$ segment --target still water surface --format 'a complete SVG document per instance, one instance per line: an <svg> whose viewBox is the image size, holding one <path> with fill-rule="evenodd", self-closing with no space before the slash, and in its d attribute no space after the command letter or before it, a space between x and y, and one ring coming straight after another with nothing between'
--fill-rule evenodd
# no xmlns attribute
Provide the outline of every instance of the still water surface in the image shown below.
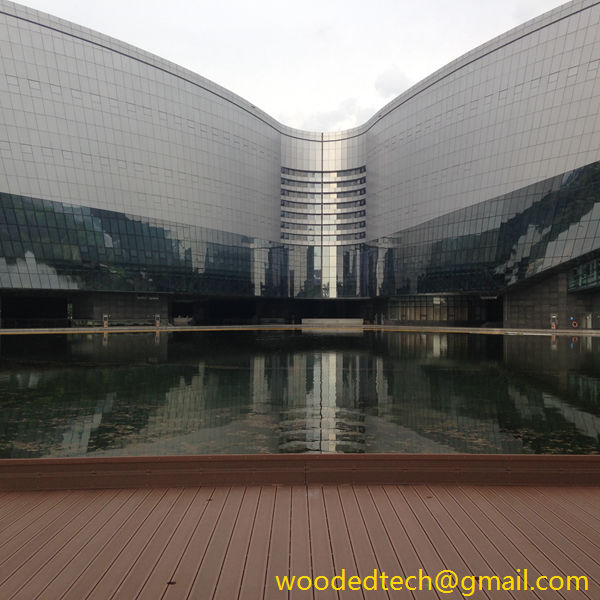
<svg viewBox="0 0 600 600"><path fill-rule="evenodd" d="M1 458L236 453L332 452L471 453L596 453L600 452L600 338L567 338L368 332L336 335L293 332L227 332L0 336L0 454Z"/></svg>

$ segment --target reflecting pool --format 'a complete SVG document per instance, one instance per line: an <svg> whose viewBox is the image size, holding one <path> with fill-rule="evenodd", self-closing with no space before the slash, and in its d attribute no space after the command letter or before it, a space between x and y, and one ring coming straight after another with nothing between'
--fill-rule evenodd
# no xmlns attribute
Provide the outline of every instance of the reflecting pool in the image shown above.
<svg viewBox="0 0 600 600"><path fill-rule="evenodd" d="M263 331L0 336L0 454L1 458L238 453L336 452L463 453L598 453L600 449L600 338L397 333L369 331L343 334Z"/></svg>

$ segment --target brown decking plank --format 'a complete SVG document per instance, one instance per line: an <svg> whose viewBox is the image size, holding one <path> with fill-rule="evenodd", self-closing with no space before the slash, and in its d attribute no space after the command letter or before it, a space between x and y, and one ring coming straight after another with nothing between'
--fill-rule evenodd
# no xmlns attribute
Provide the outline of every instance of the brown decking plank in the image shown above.
<svg viewBox="0 0 600 600"><path fill-rule="evenodd" d="M18 544L24 545L30 538L39 535L46 527L50 527L55 520L59 520L64 513L75 510L77 506L84 503L91 497L90 492L65 492L45 498L43 502L24 512L16 511L14 521L5 527L0 534L0 552L6 557L6 547L10 546L13 551L17 549Z"/></svg>
<svg viewBox="0 0 600 600"><path fill-rule="evenodd" d="M189 488L182 491L165 518L160 524L155 533L139 555L131 564L129 570L124 576L121 584L112 597L117 598L125 598L129 600L136 597L152 572L162 553L190 506L197 492L196 488Z"/></svg>
<svg viewBox="0 0 600 600"><path fill-rule="evenodd" d="M488 523L479 517L476 511L470 511L454 496L455 486L445 486L437 485L428 487L438 501L442 510L446 510L456 523L458 528L462 530L485 561L487 568L482 565L483 570L473 573L474 575L499 576L514 575L517 568L521 568L522 564L517 561L517 567L507 559L507 547L514 555L515 549L508 546L494 532L489 530ZM544 593L540 591L530 591L532 599L543 600Z"/></svg>
<svg viewBox="0 0 600 600"><path fill-rule="evenodd" d="M290 598L287 591L280 591L277 587L275 577L290 576L290 528L291 506L291 486L277 486L276 492L272 523L271 523L264 596L265 600Z"/></svg>
<svg viewBox="0 0 600 600"><path fill-rule="evenodd" d="M462 487L453 487L451 493L458 503L464 506L468 513L484 533L499 550L512 567L511 571L507 573L498 572L494 574L501 578L507 575L515 575L519 568L522 574L527 567L531 580L536 577L552 573L555 567L545 556L540 555L538 551L518 529L498 511L483 505L478 500L477 486L464 486ZM539 591L539 596L545 600L563 598L558 592L548 591Z"/></svg>
<svg viewBox="0 0 600 600"><path fill-rule="evenodd" d="M247 554L245 560L243 577L237 594L231 595L231 600L260 599L264 596L271 528L275 498L275 488L271 486L263 486L261 490L257 511L254 521Z"/></svg>
<svg viewBox="0 0 600 600"><path fill-rule="evenodd" d="M481 531L470 518L454 500L451 495L447 494L443 502L438 496L441 486L434 486L422 489L426 502L426 506L430 515L444 531L467 564L469 574L474 576L498 574L498 568L503 569L507 573L511 572L512 568L498 552L494 545L485 536L481 536ZM487 593L491 598L511 598L515 595L509 591L503 591L499 592L494 590ZM477 539L477 545L473 541ZM424 515L424 520L428 517Z"/></svg>
<svg viewBox="0 0 600 600"><path fill-rule="evenodd" d="M87 568L79 574L61 598L61 600L80 600L89 597L106 575L115 561L131 562L127 554L123 555L123 551L131 542L135 535L151 515L153 510L157 508L167 493L166 489L159 488L150 490L135 490L133 498L137 499L138 503L133 512L111 538L96 555Z"/></svg>
<svg viewBox="0 0 600 600"><path fill-rule="evenodd" d="M402 524L419 558L419 564L416 571L412 572L411 575L418 573L419 568L422 568L424 574L428 575L433 578L437 572L441 571L447 568L446 563L439 554L435 546L427 536L423 527L412 511L404 496L402 494L399 486L387 486L383 489L389 499L398 519L402 521ZM425 589L422 593L414 592L417 598L424 597L428 594L432 593L426 584Z"/></svg>
<svg viewBox="0 0 600 600"><path fill-rule="evenodd" d="M157 580L151 577L153 585L151 589L148 584L143 588L144 595L150 598L155 597L163 598L163 594L170 590L173 598L186 598L192 585L197 572L198 565L205 553L207 547L217 525L220 515L226 504L230 491L229 487L217 487L206 501L206 507L201 514L185 548L166 581Z"/></svg>
<svg viewBox="0 0 600 600"><path fill-rule="evenodd" d="M448 534L448 529L452 529L453 523L449 514L440 512L437 514L439 521L434 517L429 509L429 505L436 503L428 488L423 486L403 486L398 488L430 542L442 559L445 569L450 569L456 573L459 578L470 575L479 575L480 573L473 569L472 564L483 566L481 557L472 544L468 543L459 546L457 542L461 539L461 531L456 539ZM509 597L505 591L490 591L486 590L481 592L481 595L491 598L505 600Z"/></svg>
<svg viewBox="0 0 600 600"><path fill-rule="evenodd" d="M87 554L87 544L99 533L115 514L120 512L127 498L127 494L117 493L90 515L83 512L53 539L47 552L38 554L22 566L29 577L25 577L17 571L13 576L13 580L20 580L21 586L13 595L14 600L27 600L43 595L51 598L51 593L45 590L53 580L70 562ZM10 589L0 590L9 597Z"/></svg>
<svg viewBox="0 0 600 600"><path fill-rule="evenodd" d="M290 571L292 575L314 577L315 573L313 567L311 554L310 525L308 513L307 492L306 486L292 486L290 530ZM308 591L304 591L294 588L290 594L290 600L300 600L309 598L314 596L313 590Z"/></svg>
<svg viewBox="0 0 600 600"><path fill-rule="evenodd" d="M533 501L540 504L555 518L561 521L570 533L570 537L577 536L584 547L591 546L590 555L600 555L600 527L595 527L586 520L585 516L582 517L579 512L572 509L573 504L571 500L569 503L557 501L557 494L552 494L552 489L546 489L542 491L529 486L522 491ZM568 496L572 501L572 495Z"/></svg>
<svg viewBox="0 0 600 600"><path fill-rule="evenodd" d="M235 524L220 572L218 581L215 585L215 591L212 600L231 600L237 598L244 572L248 551L261 493L261 488L257 486L248 486L246 490L237 516Z"/></svg>
<svg viewBox="0 0 600 600"><path fill-rule="evenodd" d="M107 497L113 496L116 492L108 490L94 494L84 494L72 507L60 507L64 509L57 515L52 514L54 520L33 535L27 535L25 540L20 536L15 537L4 551L5 557L1 565L3 579L1 580L2 584L8 579L12 577L13 573L25 564L32 565L36 560L36 555L46 556L47 553L61 537L63 530L71 531L72 523L81 524L81 518L90 518L97 506L101 506ZM28 527L27 534L31 533Z"/></svg>
<svg viewBox="0 0 600 600"><path fill-rule="evenodd" d="M369 486L359 485L353 487L353 492L355 496L357 505L359 510L370 540L377 564L381 572L385 572L390 578L397 576L405 578L407 574L391 541L390 537L390 533L386 528L382 520L377 507L374 502L369 490ZM407 598L414 596L413 591L407 590L405 592ZM390 587L389 580L386 587Z"/></svg>
<svg viewBox="0 0 600 600"><path fill-rule="evenodd" d="M113 596L129 571L132 564L136 562L143 550L150 542L160 526L170 513L183 492L182 488L172 488L167 490L143 522L124 545L104 574L102 578L85 599L90 600L105 600Z"/></svg>
<svg viewBox="0 0 600 600"><path fill-rule="evenodd" d="M395 553L402 565L405 578L418 574L420 568L425 572L426 568L419 552L419 548L423 553L423 544L419 542L422 536L415 541L405 526L405 520L397 511L386 490L389 486L369 486L369 491L382 522L386 530ZM439 594L435 591L426 590L421 592L416 591L411 592L415 599L424 598L422 599L440 598ZM428 547L426 551L432 551Z"/></svg>
<svg viewBox="0 0 600 600"><path fill-rule="evenodd" d="M114 512L110 518L96 534L88 538L83 549L64 566L48 584L43 591L42 597L55 598L61 597L96 560L98 556L104 548L127 522L129 518L133 515L139 506L141 501L150 494L150 490L120 490L118 496L123 502L119 510Z"/></svg>
<svg viewBox="0 0 600 600"><path fill-rule="evenodd" d="M340 497L339 486L332 485L323 487L323 491L329 535L333 552L333 558L336 574L341 574L344 568L347 580L351 577L360 575L346 520L344 515ZM363 590L352 592L357 598L361 597L365 597ZM342 597L349 592L343 592L339 595Z"/></svg>
<svg viewBox="0 0 600 600"><path fill-rule="evenodd" d="M582 506L591 511L590 514L594 515L597 518L599 518L600 508L600 488L597 486L560 486L559 484L558 489L563 495L569 496L576 492L574 498L580 502Z"/></svg>
<svg viewBox="0 0 600 600"><path fill-rule="evenodd" d="M222 572L227 552L236 533L236 527L249 488L237 486L231 490L204 554L200 559L188 596L192 598L198 598L202 596L208 598L213 598ZM178 586L174 585L169 587L165 595L165 599L179 598L182 590ZM255 487L250 503L258 498ZM173 579L177 580L177 573Z"/></svg>
<svg viewBox="0 0 600 600"><path fill-rule="evenodd" d="M590 588L588 596L594 597L594 592L600 592L599 580L600 576L598 563L592 560L567 538L555 529L553 525L542 519L539 513L519 503L519 490L512 489L508 490L503 494L501 490L480 487L476 490L486 502L506 518L510 520L511 524L524 534L531 544L549 560L554 566L553 571L548 571L544 574L561 573L567 576L584 574L590 576Z"/></svg>
<svg viewBox="0 0 600 600"><path fill-rule="evenodd" d="M5 494L6 498L0 507L0 533L6 523L12 523L15 517L15 513L22 514L40 504L47 498L47 494L43 492L34 492L29 494L9 493ZM66 492L59 492L54 494L64 496Z"/></svg>
<svg viewBox="0 0 600 600"><path fill-rule="evenodd" d="M336 575L333 559L333 552L330 539L324 501L323 488L321 485L308 485L306 489L307 491L307 502L311 551L311 556L313 567L313 574L315 577L321 575L331 578ZM327 590L319 591L317 598L320 600L332 600L338 598L338 592L329 587Z"/></svg>
<svg viewBox="0 0 600 600"><path fill-rule="evenodd" d="M177 566L186 552L192 538L207 508L211 505L213 496L216 488L198 488L189 509L180 522L153 569L147 578L136 598L146 598L161 597ZM133 600L133 596L127 599Z"/></svg>
<svg viewBox="0 0 600 600"><path fill-rule="evenodd" d="M591 493L585 488L577 488L577 494L574 494L573 491L567 488L558 487L553 489L556 497L557 496L575 512L595 529L600 529L600 507L595 504L596 496L600 488L593 488ZM539 488L541 492L545 488Z"/></svg>
<svg viewBox="0 0 600 600"><path fill-rule="evenodd" d="M538 530L562 550L566 550L571 558L581 566L594 571L597 583L600 575L600 530L591 531L596 534L598 544L591 543L586 537L577 534L572 528L553 512L542 502L537 502L528 494L526 489L521 489L516 497L513 493L510 497L511 504L525 518L531 521L537 518L538 524ZM501 489L494 489L500 496L505 490ZM539 510L532 510L536 506ZM572 540L576 540L575 544Z"/></svg>
<svg viewBox="0 0 600 600"><path fill-rule="evenodd" d="M377 583L369 582L369 587L375 587L376 589L366 591L367 598L380 600L389 599L390 595L382 587L379 577L382 571L373 548L369 532L365 525L353 488L349 486L338 486L341 505L358 571L361 577L372 576L376 570Z"/></svg>

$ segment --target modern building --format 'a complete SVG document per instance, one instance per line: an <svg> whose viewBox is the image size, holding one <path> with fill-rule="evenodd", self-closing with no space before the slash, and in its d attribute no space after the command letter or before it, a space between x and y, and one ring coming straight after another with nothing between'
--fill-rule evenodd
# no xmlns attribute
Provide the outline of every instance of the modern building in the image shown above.
<svg viewBox="0 0 600 600"><path fill-rule="evenodd" d="M202 322L340 315L398 322L502 322L511 326L600 327L600 1L575 0L526 23L460 57L396 98L361 126L344 132L315 133L288 128L235 94L187 70L104 35L5 0L0 0L0 289L3 326L64 320L130 322L188 316Z"/></svg>

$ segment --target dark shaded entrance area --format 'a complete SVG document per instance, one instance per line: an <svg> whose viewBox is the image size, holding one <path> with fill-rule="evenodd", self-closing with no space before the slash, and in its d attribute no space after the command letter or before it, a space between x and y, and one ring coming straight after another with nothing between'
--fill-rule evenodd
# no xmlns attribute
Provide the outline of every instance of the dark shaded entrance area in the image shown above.
<svg viewBox="0 0 600 600"><path fill-rule="evenodd" d="M503 320L503 301L502 296L498 295L499 296L481 297L482 303L484 324L488 326L502 326Z"/></svg>
<svg viewBox="0 0 600 600"><path fill-rule="evenodd" d="M69 326L69 306L67 298L63 297L40 295L33 296L21 295L7 295L0 298L0 326L8 328L63 327Z"/></svg>
<svg viewBox="0 0 600 600"><path fill-rule="evenodd" d="M304 318L361 318L371 321L375 318L375 314L384 310L374 306L373 300L355 299L298 299L276 298L242 298L222 297L218 298L190 299L180 298L173 299L170 310L171 320L180 317L191 317L194 324L218 324L222 325L237 324L280 323L284 324L299 323Z"/></svg>

